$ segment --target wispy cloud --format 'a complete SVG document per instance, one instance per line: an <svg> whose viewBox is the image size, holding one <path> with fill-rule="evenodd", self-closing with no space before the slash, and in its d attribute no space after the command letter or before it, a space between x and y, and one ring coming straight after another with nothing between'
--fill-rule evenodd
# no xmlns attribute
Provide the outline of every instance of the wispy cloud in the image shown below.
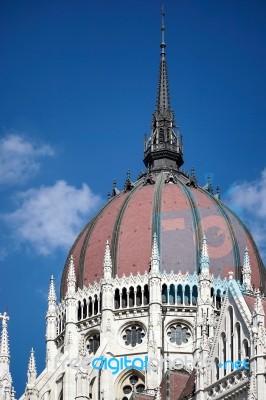
<svg viewBox="0 0 266 400"><path fill-rule="evenodd" d="M52 147L46 144L35 143L26 138L22 135L15 133L11 133L0 139L0 185L7 184L15 184L24 182L36 174L40 167L40 158L54 155L54 151Z"/></svg>
<svg viewBox="0 0 266 400"><path fill-rule="evenodd" d="M261 252L262 257L266 262L266 243L265 239L266 235L266 168L265 168L258 179L250 182L246 181L233 184L230 189L227 199L233 209L235 209L240 215L249 228Z"/></svg>
<svg viewBox="0 0 266 400"><path fill-rule="evenodd" d="M12 230L12 234L19 243L29 244L37 254L48 255L58 249L66 249L70 246L84 224L87 221L88 215L98 207L101 201L100 197L92 192L89 187L85 184L79 189L67 184L65 181L61 180L50 186L42 186L37 189L32 189L22 192L17 195L17 199L19 206L13 213L6 214L3 218L8 225Z"/></svg>

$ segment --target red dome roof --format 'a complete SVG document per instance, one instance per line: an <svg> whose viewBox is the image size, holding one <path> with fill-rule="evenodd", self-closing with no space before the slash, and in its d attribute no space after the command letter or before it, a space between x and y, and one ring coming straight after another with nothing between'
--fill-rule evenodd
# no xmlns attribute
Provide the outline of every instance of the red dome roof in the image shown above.
<svg viewBox="0 0 266 400"><path fill-rule="evenodd" d="M205 233L207 239L210 261L210 270L214 275L224 277L232 270L236 279L241 279L241 267L243 263L245 247L248 247L252 271L252 283L257 287L264 286L266 276L264 267L253 239L249 232L237 216L222 202L203 188L192 185L189 179L182 173L177 174L174 182L166 183L167 173L163 171L153 176L155 184L145 184L145 177L140 178L134 185L132 189L118 194L109 201L102 209L86 226L80 234L71 249L64 268L61 285L61 297L63 297L66 289L66 280L69 258L72 253L74 257L78 287L82 287L99 281L103 275L103 260L106 241L110 241L113 263L113 274L118 276L142 273L149 270L153 232L157 232L161 260L160 269L169 273L179 271L192 273L199 269L199 260L202 238Z"/></svg>

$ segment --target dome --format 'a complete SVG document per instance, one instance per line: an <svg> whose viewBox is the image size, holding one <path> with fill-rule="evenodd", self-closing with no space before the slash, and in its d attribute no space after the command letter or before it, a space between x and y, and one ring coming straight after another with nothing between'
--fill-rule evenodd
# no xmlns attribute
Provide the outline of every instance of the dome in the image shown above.
<svg viewBox="0 0 266 400"><path fill-rule="evenodd" d="M85 227L76 240L71 249L63 273L61 285L61 294L63 298L66 288L66 280L69 256L73 254L76 269L77 285L81 288L99 281L103 276L103 259L107 239L110 244L112 255L114 276L143 274L149 270L153 234L156 232L160 251L160 268L162 272L171 273L186 272L191 273L198 272L200 252L203 234L207 239L210 262L210 271L216 276L226 277L229 271L233 271L236 279L241 280L241 270L243 263L245 249L248 248L252 273L252 284L258 287L262 287L265 280L265 270L255 243L250 233L238 217L219 199L219 195L213 195L209 187L202 188L197 185L194 175L190 177L181 172L177 173L161 171L156 173L148 173L133 184L129 179L124 191L113 196L102 209Z"/></svg>
<svg viewBox="0 0 266 400"><path fill-rule="evenodd" d="M112 197L103 208L85 227L76 240L71 249L64 269L61 284L61 299L66 291L66 278L70 254L74 257L78 287L83 288L100 281L103 275L103 263L106 241L110 242L113 264L113 276L144 274L149 268L153 235L156 233L160 254L160 270L169 273L187 272L191 274L199 271L200 250L204 234L207 239L211 272L216 276L226 277L229 271L233 271L236 279L241 280L242 268L245 250L248 249L252 271L251 276L252 284L258 287L265 287L266 275L264 267L255 243L250 233L240 220L219 198L219 194L213 195L210 183L203 187L198 186L193 170L190 177L180 170L183 163L183 138L175 124L175 117L170 104L164 36L162 36L158 89L156 107L152 117L151 132L150 136L144 143L144 163L147 170L134 184L127 176L124 191L120 193L114 188ZM164 35L164 24L162 24L162 35Z"/></svg>

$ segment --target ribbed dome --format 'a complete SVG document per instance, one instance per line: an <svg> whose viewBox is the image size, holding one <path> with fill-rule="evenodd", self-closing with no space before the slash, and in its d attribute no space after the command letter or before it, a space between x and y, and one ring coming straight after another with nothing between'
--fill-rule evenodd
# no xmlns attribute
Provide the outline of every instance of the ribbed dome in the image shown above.
<svg viewBox="0 0 266 400"><path fill-rule="evenodd" d="M233 271L235 278L241 280L241 267L243 263L245 247L248 247L252 273L252 283L257 287L265 286L265 270L252 236L237 216L222 202L207 190L196 185L188 177L181 173L177 173L169 183L169 172L153 173L154 184L149 182L144 176L137 181L131 189L122 192L113 197L87 225L78 237L71 249L64 269L61 285L61 297L65 295L66 285L66 278L69 256L73 254L75 265L78 286L82 288L100 280L103 275L103 258L107 239L111 246L114 276L118 276L142 273L149 270L153 232L157 232L161 260L160 269L169 273L181 271L191 273L198 271L200 251L203 235L207 238L210 261L210 271L217 276L225 277L229 271Z"/></svg>

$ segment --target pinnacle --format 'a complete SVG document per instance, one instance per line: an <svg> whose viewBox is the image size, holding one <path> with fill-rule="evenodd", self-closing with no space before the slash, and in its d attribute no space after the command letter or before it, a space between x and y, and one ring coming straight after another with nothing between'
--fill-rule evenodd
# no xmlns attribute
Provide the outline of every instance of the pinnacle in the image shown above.
<svg viewBox="0 0 266 400"><path fill-rule="evenodd" d="M74 260L73 255L71 255L69 263L68 275L67 279L68 285L71 284L75 284L76 282L76 277L74 264Z"/></svg>
<svg viewBox="0 0 266 400"><path fill-rule="evenodd" d="M160 257L159 256L158 244L157 239L157 235L155 232L153 236L152 254L152 260L159 260Z"/></svg>
<svg viewBox="0 0 266 400"><path fill-rule="evenodd" d="M51 303L56 303L56 294L54 282L54 279L53 274L50 279L50 284L48 298L48 302Z"/></svg>
<svg viewBox="0 0 266 400"><path fill-rule="evenodd" d="M246 247L244 255L243 270L243 272L251 272L250 260L249 255L249 251L247 247Z"/></svg>
<svg viewBox="0 0 266 400"><path fill-rule="evenodd" d="M112 267L111 251L110 248L109 241L107 240L105 248L104 263L103 267Z"/></svg>
<svg viewBox="0 0 266 400"><path fill-rule="evenodd" d="M208 253L207 242L206 236L204 234L202 245L202 256L207 257L209 257Z"/></svg>
<svg viewBox="0 0 266 400"><path fill-rule="evenodd" d="M28 369L28 374L27 372L28 378L28 383L33 383L31 382L35 381L37 373L35 357L34 350L32 347L30 354Z"/></svg>
<svg viewBox="0 0 266 400"><path fill-rule="evenodd" d="M208 249L206 236L204 234L202 244L201 258L200 261L201 271L204 270L209 269L209 260Z"/></svg>
<svg viewBox="0 0 266 400"><path fill-rule="evenodd" d="M7 322L9 319L9 318L6 312L4 314L0 314L0 319L2 319L2 331L0 343L0 360L1 358L2 357L6 357L10 358L9 342L8 335L7 326Z"/></svg>

